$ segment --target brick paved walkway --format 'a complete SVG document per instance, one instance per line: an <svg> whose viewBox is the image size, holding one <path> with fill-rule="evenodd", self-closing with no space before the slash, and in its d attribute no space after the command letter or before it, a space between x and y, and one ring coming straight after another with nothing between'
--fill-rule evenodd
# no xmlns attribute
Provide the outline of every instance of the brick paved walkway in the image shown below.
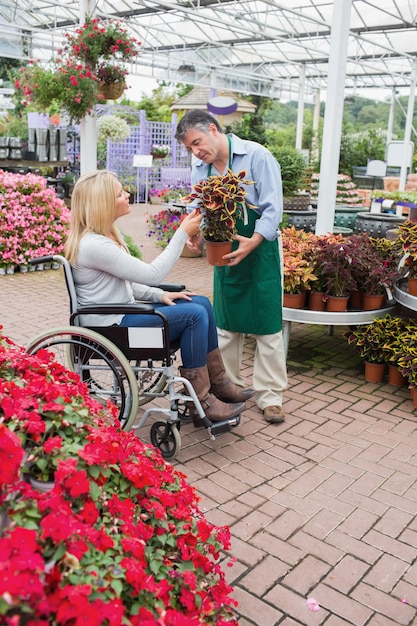
<svg viewBox="0 0 417 626"><path fill-rule="evenodd" d="M182 448L175 465L184 472L202 497L201 506L212 523L229 525L233 536L231 554L238 560L227 573L239 603L240 626L311 625L341 626L345 624L381 626L417 624L416 610L417 604L417 420L407 389L364 382L362 363L343 338L339 327L331 337L325 327L293 324L288 361L289 387L285 395L286 423L268 426L251 401L238 429L209 441L204 430L195 430L190 424L182 428ZM0 277L0 320L6 335L23 344L42 330L67 323L68 307L63 280L59 270ZM167 279L184 282L198 293L211 294L211 269L204 259L181 259ZM140 205L132 208L132 215L119 221L123 232L131 234L143 250L145 260L150 260L159 251L144 234L146 213L157 209ZM250 382L253 344L249 337L246 347L245 374ZM306 599L313 596L322 607L315 613L308 609Z"/></svg>

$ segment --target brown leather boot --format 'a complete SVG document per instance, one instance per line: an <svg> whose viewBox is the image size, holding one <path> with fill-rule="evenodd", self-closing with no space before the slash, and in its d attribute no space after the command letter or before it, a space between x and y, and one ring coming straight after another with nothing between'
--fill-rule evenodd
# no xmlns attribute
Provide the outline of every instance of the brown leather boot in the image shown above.
<svg viewBox="0 0 417 626"><path fill-rule="evenodd" d="M224 402L244 402L250 398L255 394L255 390L248 388L244 389L233 383L226 375L223 360L219 348L218 348L207 354L207 364L211 385L210 391L220 400Z"/></svg>
<svg viewBox="0 0 417 626"><path fill-rule="evenodd" d="M209 420L215 422L226 420L230 418L235 417L241 413L244 408L244 402L235 403L231 404L222 402L210 392L210 381L207 366L198 368L188 369L180 367L180 375L190 381L193 387L205 413ZM189 403L192 404L191 411L194 410L192 414L194 426L201 426L202 424L200 417L196 412L193 403Z"/></svg>

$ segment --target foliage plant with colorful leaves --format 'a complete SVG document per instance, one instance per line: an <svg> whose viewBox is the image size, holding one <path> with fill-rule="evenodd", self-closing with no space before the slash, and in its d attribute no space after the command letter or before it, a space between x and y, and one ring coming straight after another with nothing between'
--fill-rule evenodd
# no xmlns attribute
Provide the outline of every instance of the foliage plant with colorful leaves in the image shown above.
<svg viewBox="0 0 417 626"><path fill-rule="evenodd" d="M10 266L14 267L29 264L31 257L62 253L69 226L70 212L63 201L57 197L55 190L47 187L47 182L45 178L30 173L23 175L0 170L0 268L6 269Z"/></svg>
<svg viewBox="0 0 417 626"><path fill-rule="evenodd" d="M8 626L77 626L87 622L91 626L187 626L237 626L230 586L226 583L220 562L221 554L230 547L230 533L228 527L216 527L209 523L199 509L195 489L187 484L185 476L163 460L158 450L142 442L132 433L121 430L110 405L106 408L89 397L87 388L75 374L67 371L46 350L30 356L5 336L0 335L0 551L2 558L0 569L0 622ZM54 456L54 484L49 492L36 491L27 479L33 466L33 458L41 452L45 457ZM62 454L67 430L78 440L76 446Z"/></svg>
<svg viewBox="0 0 417 626"><path fill-rule="evenodd" d="M236 219L241 216L245 207L256 208L246 202L245 197L248 193L243 186L255 183L245 179L246 172L242 171L236 174L230 168L226 174L222 176L217 175L211 176L195 185L192 192L181 199L186 204L197 204L205 215L202 225L203 235L206 240L217 242L231 241L236 231Z"/></svg>

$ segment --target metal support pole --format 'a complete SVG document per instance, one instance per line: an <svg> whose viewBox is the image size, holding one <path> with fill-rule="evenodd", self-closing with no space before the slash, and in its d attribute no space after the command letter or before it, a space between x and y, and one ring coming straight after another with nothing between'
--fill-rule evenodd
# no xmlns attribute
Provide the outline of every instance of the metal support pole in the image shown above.
<svg viewBox="0 0 417 626"><path fill-rule="evenodd" d="M327 96L324 122L318 203L316 227L316 234L325 234L333 231L335 211L335 205L342 125L347 54L351 6L353 0L334 0L330 45Z"/></svg>

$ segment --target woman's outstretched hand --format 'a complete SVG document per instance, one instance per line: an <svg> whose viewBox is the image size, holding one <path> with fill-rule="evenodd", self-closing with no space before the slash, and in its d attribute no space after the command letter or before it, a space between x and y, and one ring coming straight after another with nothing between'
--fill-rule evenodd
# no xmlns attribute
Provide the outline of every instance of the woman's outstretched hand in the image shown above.
<svg viewBox="0 0 417 626"><path fill-rule="evenodd" d="M200 233L200 225L202 220L202 216L198 209L194 209L194 210L185 216L180 225L180 229L181 228L188 234L189 238L193 238Z"/></svg>

